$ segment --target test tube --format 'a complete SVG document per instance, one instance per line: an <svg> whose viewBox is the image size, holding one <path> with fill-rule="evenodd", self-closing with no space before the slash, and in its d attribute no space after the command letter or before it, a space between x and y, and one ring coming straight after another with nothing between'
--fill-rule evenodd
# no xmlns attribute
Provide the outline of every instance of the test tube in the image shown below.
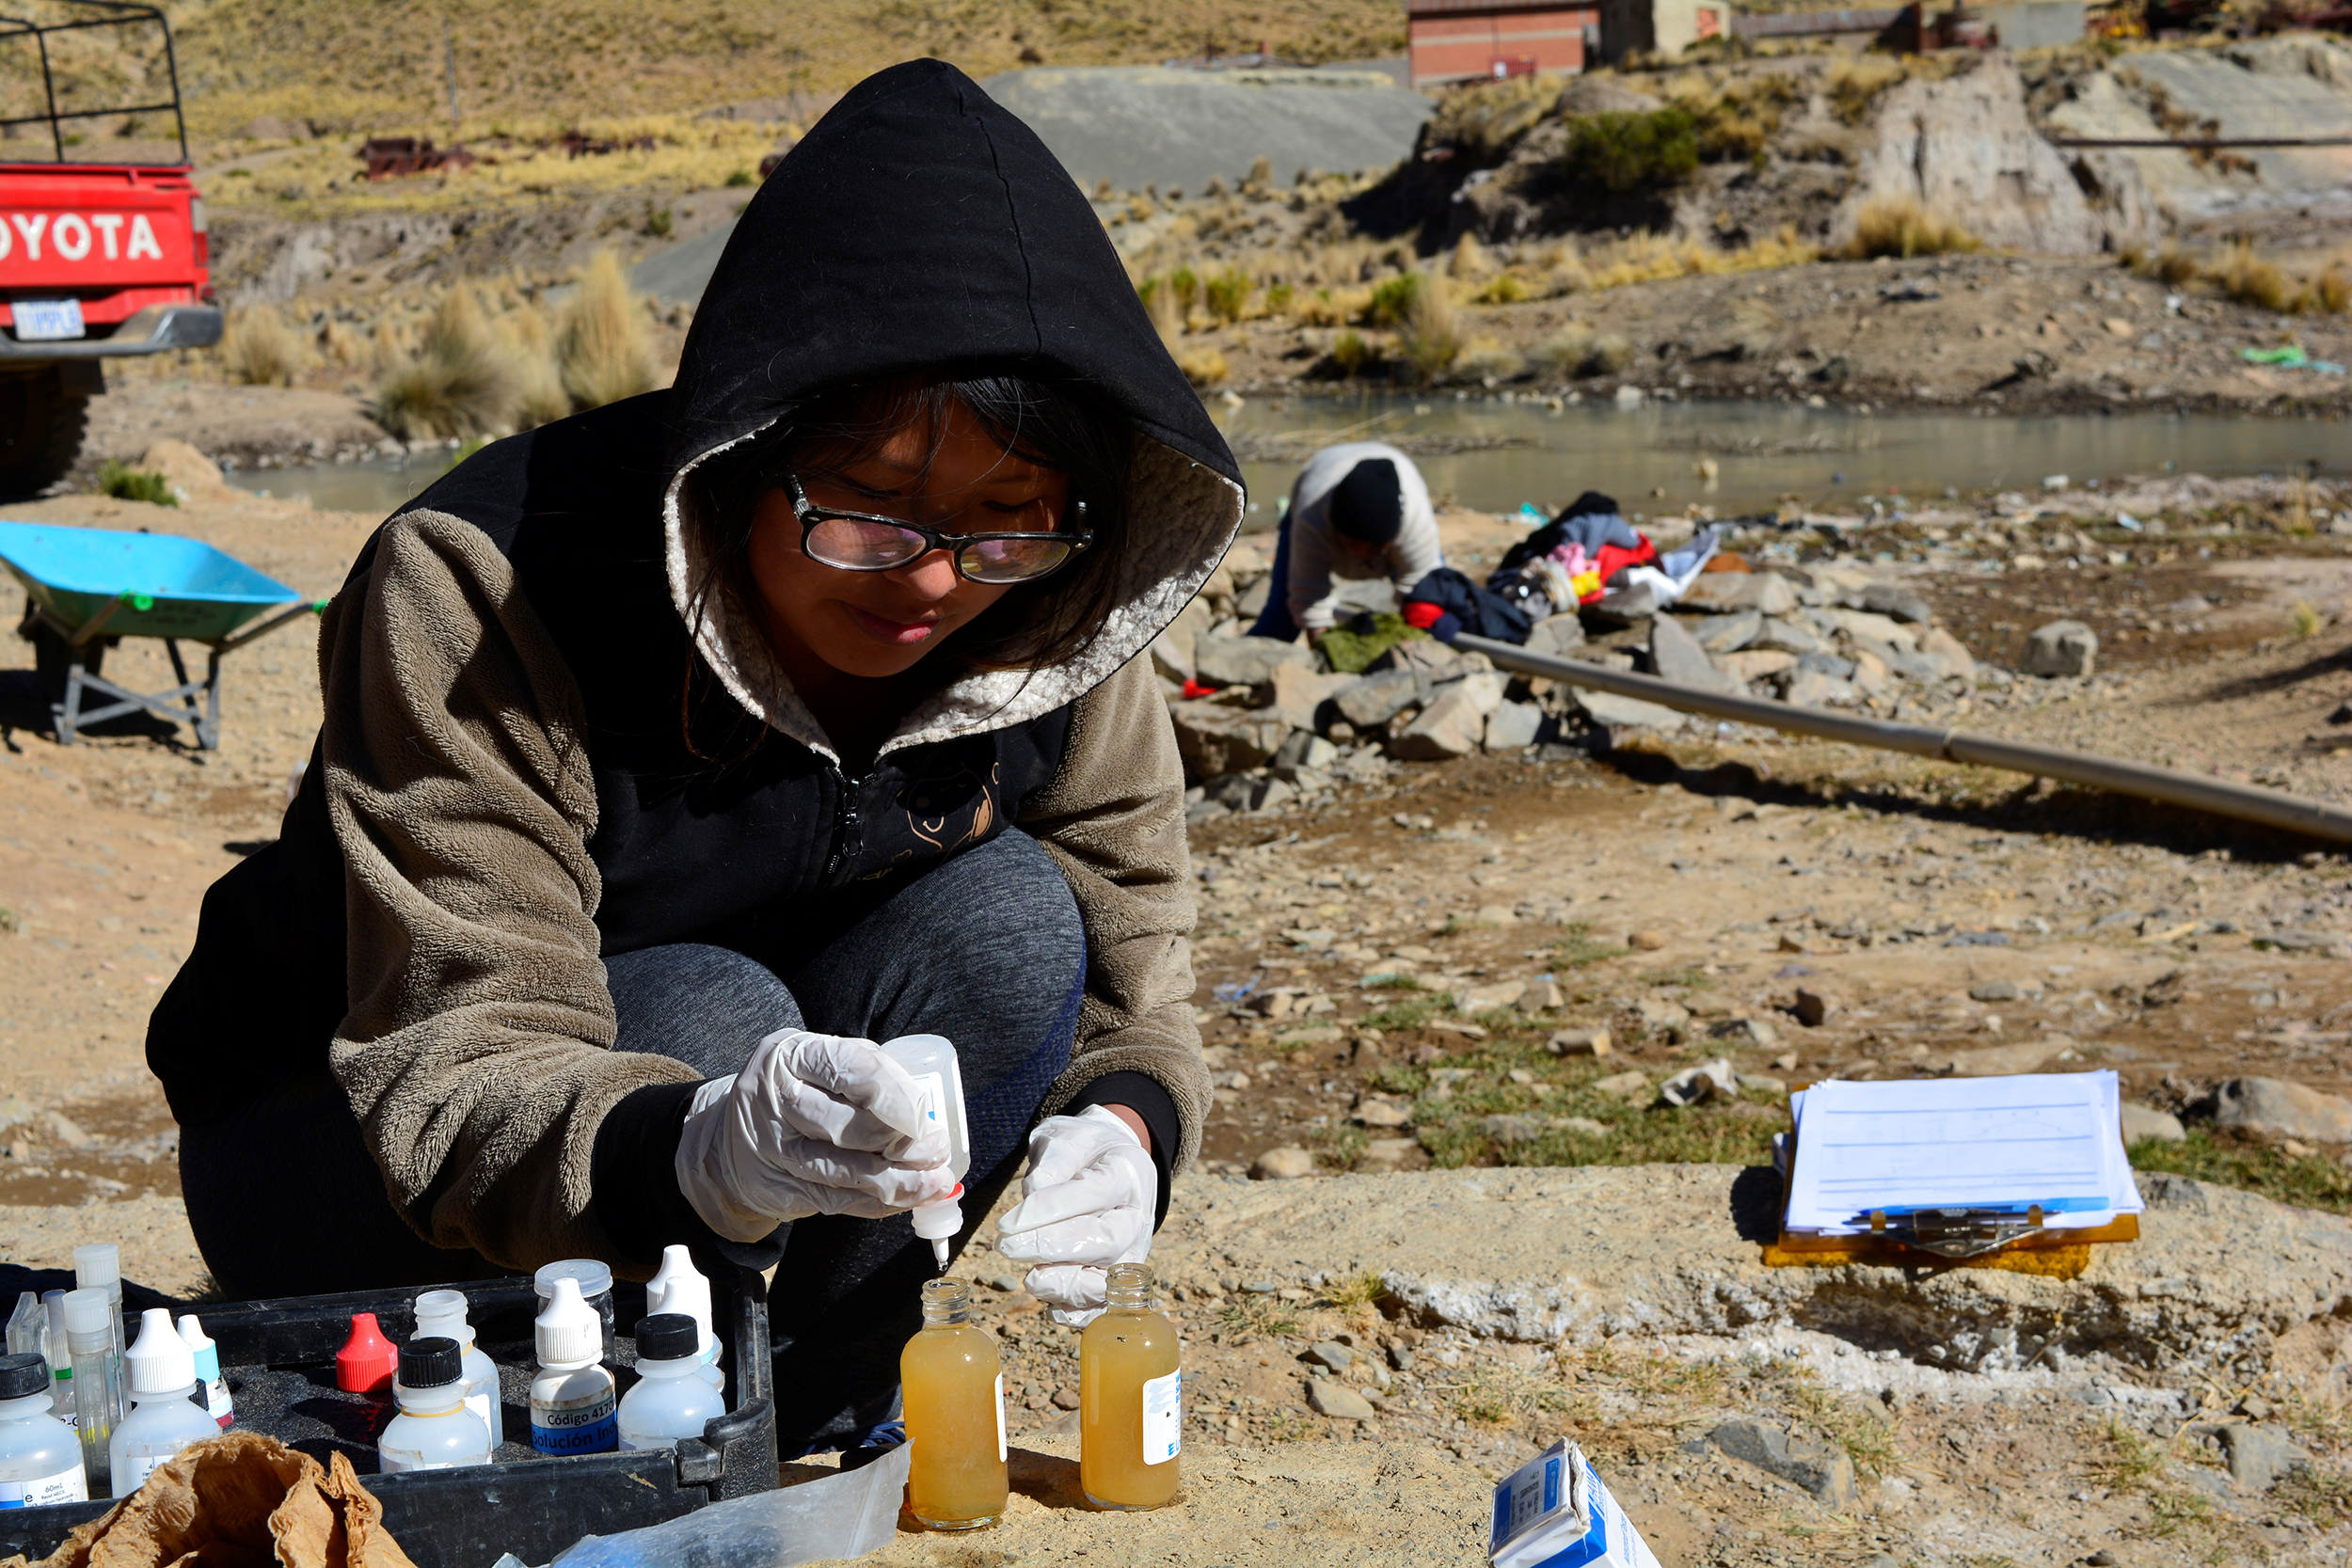
<svg viewBox="0 0 2352 1568"><path fill-rule="evenodd" d="M70 1427L78 1427L78 1409L72 1385L72 1371L68 1341L64 1303L66 1292L60 1289L42 1293L41 1299L47 1314L47 1329L42 1350L52 1372L53 1414Z"/></svg>
<svg viewBox="0 0 2352 1568"><path fill-rule="evenodd" d="M75 1247L72 1254L78 1288L103 1290L108 1302L111 1315L112 1356L108 1382L116 1400L114 1418L119 1420L128 1410L124 1402L128 1381L123 1375L123 1359L128 1348L123 1315L119 1246L115 1243L90 1243Z"/></svg>
<svg viewBox="0 0 2352 1568"><path fill-rule="evenodd" d="M114 1354L110 1304L103 1289L77 1289L64 1295L68 1344L77 1412L76 1430L82 1445L87 1483L91 1492L111 1491L110 1442L120 1396L117 1384L119 1363Z"/></svg>

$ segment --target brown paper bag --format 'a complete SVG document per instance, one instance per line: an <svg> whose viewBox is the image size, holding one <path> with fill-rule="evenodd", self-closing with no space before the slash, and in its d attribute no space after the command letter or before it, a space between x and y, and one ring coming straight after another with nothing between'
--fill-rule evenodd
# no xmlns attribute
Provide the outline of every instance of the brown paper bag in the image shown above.
<svg viewBox="0 0 2352 1568"><path fill-rule="evenodd" d="M265 1435L245 1431L193 1445L155 1470L138 1491L103 1515L79 1527L38 1568L415 1568L382 1525L381 1505L361 1486L346 1457L336 1451L329 1468ZM0 1568L29 1568L22 1556L0 1561Z"/></svg>

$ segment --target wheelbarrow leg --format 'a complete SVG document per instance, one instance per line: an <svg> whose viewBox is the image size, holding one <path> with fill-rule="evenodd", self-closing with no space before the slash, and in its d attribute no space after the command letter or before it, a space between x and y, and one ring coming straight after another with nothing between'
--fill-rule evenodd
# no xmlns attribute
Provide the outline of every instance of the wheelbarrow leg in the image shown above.
<svg viewBox="0 0 2352 1568"><path fill-rule="evenodd" d="M219 744L220 723L220 674L222 655L217 647L209 652L206 686L206 717L197 725L200 750L216 751Z"/></svg>
<svg viewBox="0 0 2352 1568"><path fill-rule="evenodd" d="M74 743L84 679L84 669L78 647L72 650L63 701L53 707L53 725L58 745L71 745Z"/></svg>

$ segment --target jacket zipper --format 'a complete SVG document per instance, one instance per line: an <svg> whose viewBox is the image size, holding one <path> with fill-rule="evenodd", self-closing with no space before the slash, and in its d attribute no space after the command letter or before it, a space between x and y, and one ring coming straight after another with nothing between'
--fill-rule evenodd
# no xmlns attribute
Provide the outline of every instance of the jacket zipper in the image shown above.
<svg viewBox="0 0 2352 1568"><path fill-rule="evenodd" d="M824 874L827 886L837 886L862 848L859 816L859 799L862 792L862 779L851 779L836 768L834 771L840 787L831 847Z"/></svg>

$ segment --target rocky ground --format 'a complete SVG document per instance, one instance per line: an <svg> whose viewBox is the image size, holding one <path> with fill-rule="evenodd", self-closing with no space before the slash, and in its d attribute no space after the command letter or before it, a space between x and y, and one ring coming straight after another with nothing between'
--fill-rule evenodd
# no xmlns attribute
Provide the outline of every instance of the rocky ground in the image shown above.
<svg viewBox="0 0 2352 1568"><path fill-rule="evenodd" d="M1070 1511L1071 1338L994 1288L984 1316L1006 1335L1025 1498L1000 1533L967 1543L900 1537L904 1561L1092 1560L1473 1560L1490 1481L1562 1433L1583 1442L1665 1562L2273 1561L2334 1563L2349 1546L2343 1222L2352 1203L2344 947L2352 898L2342 855L2264 832L2011 778L1736 729L1588 723L1560 691L1502 689L1549 723L1533 745L1403 761L1359 734L1278 796L1197 810L1199 1006L1220 1085L1202 1172L1184 1180L1158 1254L1189 1349L1188 1501L1159 1516L1081 1519ZM1943 722L2255 777L2340 801L2352 798L2333 716L2352 694L2352 643L2334 491L2289 483L2170 481L1775 527L1732 543L1793 597L1772 620L1836 612L1950 636L1978 668L1906 666L1876 622L1832 623L1826 657L1889 664L1887 686L1845 699ZM303 626L229 657L220 752L150 724L55 746L24 643L0 641L0 1256L53 1266L81 1239L121 1239L133 1278L184 1292L206 1286L177 1203L171 1120L138 1061L143 1014L187 948L202 887L269 835L317 723L312 632ZM2011 1071L2080 1065L2122 1073L2153 1204L2143 1250L2115 1248L2077 1282L1760 1269L1740 1213L1790 1085L1821 1076ZM11 515L206 537L308 594L331 593L374 519L235 494L195 476L183 510L67 496ZM2019 674L2026 633L2063 613L2102 635L2089 678ZM1444 526L1456 562L1491 561L1511 535L1502 520L1454 513ZM1581 655L1647 659L1655 630L1594 626ZM2226 1222L2262 1239L2205 1269L2197 1227ZM161 657L131 642L107 672L161 682ZM1661 1085L1708 1068L1695 1104L1666 1104ZM1251 590L1244 553L1219 590L1238 609ZM1003 1268L982 1245L960 1267L1001 1286ZM1877 584L1885 610L1848 609Z"/></svg>

